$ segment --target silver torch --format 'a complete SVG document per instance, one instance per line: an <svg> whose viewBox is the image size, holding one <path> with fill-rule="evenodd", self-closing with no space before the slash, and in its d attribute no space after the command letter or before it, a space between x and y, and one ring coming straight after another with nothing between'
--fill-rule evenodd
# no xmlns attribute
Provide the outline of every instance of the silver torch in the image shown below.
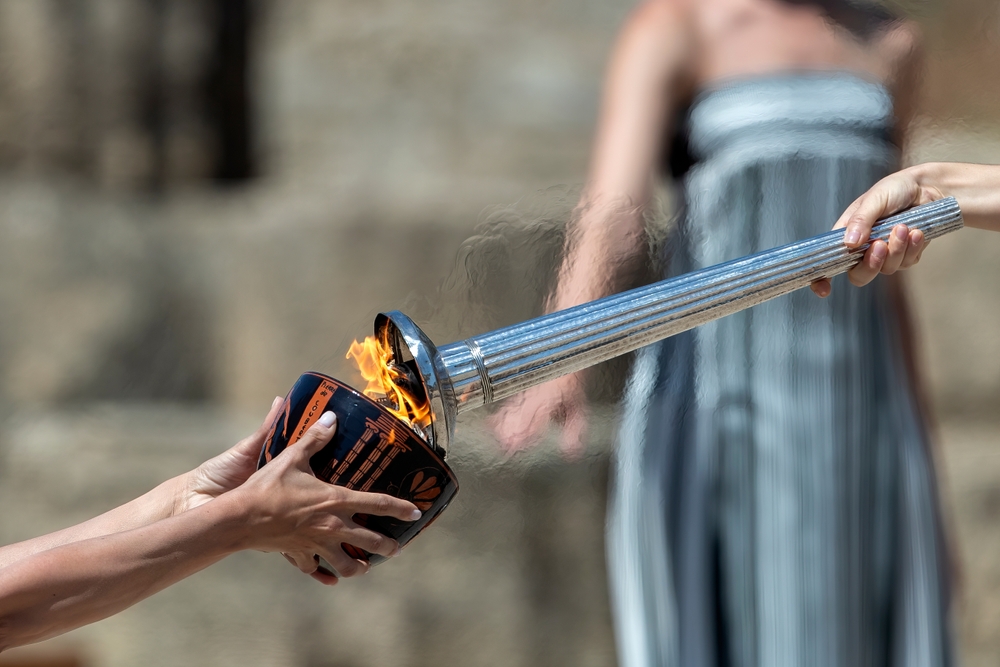
<svg viewBox="0 0 1000 667"><path fill-rule="evenodd" d="M388 493L412 501L424 514L417 522L402 522L384 517L355 516L355 520L406 544L443 511L458 490L458 479L444 460L460 413L485 406L552 379L578 371L697 326L849 270L860 261L869 244L851 251L844 246L842 229L543 316L446 345L436 346L409 317L397 311L377 315L367 379L378 378L382 391L362 393L332 377L314 372L304 374L292 388L264 443L259 462L262 466L295 442L325 410L334 410L340 418L334 439L309 462L320 479L351 488ZM946 198L890 217L874 228L871 239L885 239L897 223L922 231L928 241L963 226L961 214L955 198ZM376 563L384 559L344 544L349 555Z"/></svg>
<svg viewBox="0 0 1000 667"><path fill-rule="evenodd" d="M807 239L614 295L449 344L436 346L408 316L396 310L378 315L374 324L376 338L390 341L393 357L400 362L412 360L430 404L431 422L423 435L446 452L454 433L457 415L495 402L552 379L593 366L668 337L809 285L818 279L836 276L855 266L874 239L887 239L892 228L901 222L930 240L964 226L957 200L951 197L907 210L882 221L873 229L869 243L850 251L843 243L843 230L835 230Z"/></svg>

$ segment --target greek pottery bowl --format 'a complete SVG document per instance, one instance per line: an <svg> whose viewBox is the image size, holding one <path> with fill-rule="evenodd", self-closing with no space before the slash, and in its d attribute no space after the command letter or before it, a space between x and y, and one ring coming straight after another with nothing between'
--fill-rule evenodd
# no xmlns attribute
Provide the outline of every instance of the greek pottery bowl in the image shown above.
<svg viewBox="0 0 1000 667"><path fill-rule="evenodd" d="M273 423L264 442L258 464L258 470L286 448L295 444L325 411L333 411L338 418L336 431L330 443L310 459L310 466L318 478L330 483L361 491L389 494L413 502L423 512L419 521L407 522L388 517L357 514L354 518L357 523L397 540L401 546L405 545L435 520L458 492L457 478L445 461L443 452L427 443L406 424L381 405L332 377L316 372L307 372L299 378L286 397L281 411ZM377 564L384 561L384 557L345 544L341 546L349 555ZM321 567L333 571L330 565L321 560Z"/></svg>

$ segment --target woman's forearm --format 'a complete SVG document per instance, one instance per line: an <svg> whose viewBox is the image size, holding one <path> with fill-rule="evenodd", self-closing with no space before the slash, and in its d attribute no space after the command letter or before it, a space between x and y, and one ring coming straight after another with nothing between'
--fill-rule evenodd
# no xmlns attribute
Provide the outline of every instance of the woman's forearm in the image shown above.
<svg viewBox="0 0 1000 667"><path fill-rule="evenodd" d="M150 524L173 515L179 487L184 484L184 475L166 481L142 496L92 519L82 523L50 534L15 544L0 547L0 568L6 567L26 557L64 545L83 540L130 530Z"/></svg>
<svg viewBox="0 0 1000 667"><path fill-rule="evenodd" d="M636 261L644 259L647 239L642 211L650 199L655 175L678 101L690 94L693 50L690 16L683 3L641 3L625 23L609 63L585 193L578 209L576 224L570 229L566 255L549 309L558 310L595 299L615 291L617 279Z"/></svg>
<svg viewBox="0 0 1000 667"><path fill-rule="evenodd" d="M551 311L560 310L599 298L615 291L622 274L627 274L630 267L645 257L646 236L641 208L610 204L586 206L576 224L569 229L570 236L566 244L566 252L559 274L557 284L547 308Z"/></svg>
<svg viewBox="0 0 1000 667"><path fill-rule="evenodd" d="M71 540L60 546L28 555L0 569L0 650L36 642L112 615L246 546L246 523L239 498L235 493L182 514L135 528L80 540Z"/></svg>
<svg viewBox="0 0 1000 667"><path fill-rule="evenodd" d="M942 196L953 196L957 199L967 226L995 231L1000 231L1000 166L962 163L929 163L910 167L914 179L922 190L938 190Z"/></svg>

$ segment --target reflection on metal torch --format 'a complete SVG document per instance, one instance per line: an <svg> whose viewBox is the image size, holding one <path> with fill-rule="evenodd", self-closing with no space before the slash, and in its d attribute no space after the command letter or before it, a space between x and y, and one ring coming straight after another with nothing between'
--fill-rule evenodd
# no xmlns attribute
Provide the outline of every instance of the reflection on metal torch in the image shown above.
<svg viewBox="0 0 1000 667"><path fill-rule="evenodd" d="M849 270L860 261L868 245L852 251L844 246L842 229L543 316L437 348L405 314L394 311L377 316L374 335L391 349L392 363L406 364L418 372L430 407L430 425L422 431L432 444L447 452L459 413L501 400L537 384L578 371L697 326ZM871 239L887 239L892 227L900 223L922 231L927 241L962 227L962 215L955 198L947 198L889 217L873 230Z"/></svg>

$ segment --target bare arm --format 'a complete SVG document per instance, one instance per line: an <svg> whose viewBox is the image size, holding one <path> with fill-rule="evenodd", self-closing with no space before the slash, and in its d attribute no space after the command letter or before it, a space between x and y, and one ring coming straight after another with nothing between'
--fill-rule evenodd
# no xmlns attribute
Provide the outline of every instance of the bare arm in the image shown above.
<svg viewBox="0 0 1000 667"><path fill-rule="evenodd" d="M893 97L894 126L893 131L895 142L902 152L904 161L909 147L910 129L918 108L923 86L923 76L926 66L926 59L922 36L918 27L914 22L908 20L895 23L879 39L877 51L881 60L890 64L891 73L885 82Z"/></svg>
<svg viewBox="0 0 1000 667"><path fill-rule="evenodd" d="M845 241L854 248L867 240L875 221L905 209L950 196L955 196L961 209L966 226L1000 232L1000 166L963 163L925 163L908 168L884 178L848 208L837 222L837 227L846 227Z"/></svg>
<svg viewBox="0 0 1000 667"><path fill-rule="evenodd" d="M1000 166L960 163L927 163L914 166L888 176L877 183L847 209L836 223L835 228L845 228L845 244L853 249L866 242L874 225L881 219L908 208L953 195L958 201L966 226L993 231L1000 231ZM880 273L890 273L907 268L918 262L926 245L921 232L897 224L891 236L908 240L894 247L881 241L872 244L859 265L850 274L852 283L860 286L868 283ZM813 288L821 297L829 294L829 284L813 284Z"/></svg>
<svg viewBox="0 0 1000 667"><path fill-rule="evenodd" d="M206 502L243 484L256 469L256 464L264 436L281 403L281 398L276 396L264 421L256 432L232 448L189 472L166 481L142 496L83 523L23 542L0 547L0 569L33 554L70 543L139 528L169 517Z"/></svg>
<svg viewBox="0 0 1000 667"><path fill-rule="evenodd" d="M419 517L419 511L408 502L385 495L363 493L327 484L312 475L308 459L328 442L335 429L335 417L329 412L293 447L288 448L239 487L203 502L191 495L179 495L191 508L146 524L141 523L163 509L162 498L154 491L159 510L133 505L132 510L108 513L83 528L62 531L63 539L33 540L28 548L6 548L7 564L0 568L0 650L42 640L114 614L242 548L320 555L333 565L343 577L367 572L367 564L349 557L339 546L345 542L388 557L398 552L396 541L355 524L352 518L356 513L387 515L409 522ZM88 533L110 528L125 528L87 538ZM133 522L143 525L124 529Z"/></svg>
<svg viewBox="0 0 1000 667"><path fill-rule="evenodd" d="M878 220L911 207L951 196L956 198L961 209L966 226L1000 232L1000 166L963 163L925 163L908 168L884 178L852 204L840 217L834 228L846 228L845 243L850 247L857 247L868 240L872 228ZM867 277L866 282L875 276L877 272Z"/></svg>
<svg viewBox="0 0 1000 667"><path fill-rule="evenodd" d="M178 488L181 484L181 478L175 478L165 482L146 494L99 516L77 525L53 533L15 544L0 547L0 569L34 554L67 544L142 527L173 515L173 509Z"/></svg>
<svg viewBox="0 0 1000 667"><path fill-rule="evenodd" d="M608 68L588 181L576 212L576 223L568 229L566 251L555 289L546 307L550 311L560 310L601 297L615 290L615 282L625 266L643 258L646 242L642 213L650 198L656 163L661 154L672 111L685 85L691 49L691 32L683 0L649 0L634 12L622 30ZM509 401L493 422L502 447L511 452L533 443L552 419L563 422L562 449L568 456L580 453L586 424L584 392L579 374L573 374L529 390Z"/></svg>
<svg viewBox="0 0 1000 667"><path fill-rule="evenodd" d="M0 650L43 640L114 614L243 547L248 541L241 520L242 510L234 500L224 499L185 514L131 530L70 543L34 554L0 570Z"/></svg>
<svg viewBox="0 0 1000 667"><path fill-rule="evenodd" d="M586 189L578 208L579 216L561 268L558 283L549 305L549 310L559 310L598 298L612 291L616 272L622 265L642 255L645 239L642 212L650 197L654 175L672 119L671 113L685 84L687 64L691 50L691 38L684 9L679 2L656 0L642 6L630 17L620 36L609 65Z"/></svg>

